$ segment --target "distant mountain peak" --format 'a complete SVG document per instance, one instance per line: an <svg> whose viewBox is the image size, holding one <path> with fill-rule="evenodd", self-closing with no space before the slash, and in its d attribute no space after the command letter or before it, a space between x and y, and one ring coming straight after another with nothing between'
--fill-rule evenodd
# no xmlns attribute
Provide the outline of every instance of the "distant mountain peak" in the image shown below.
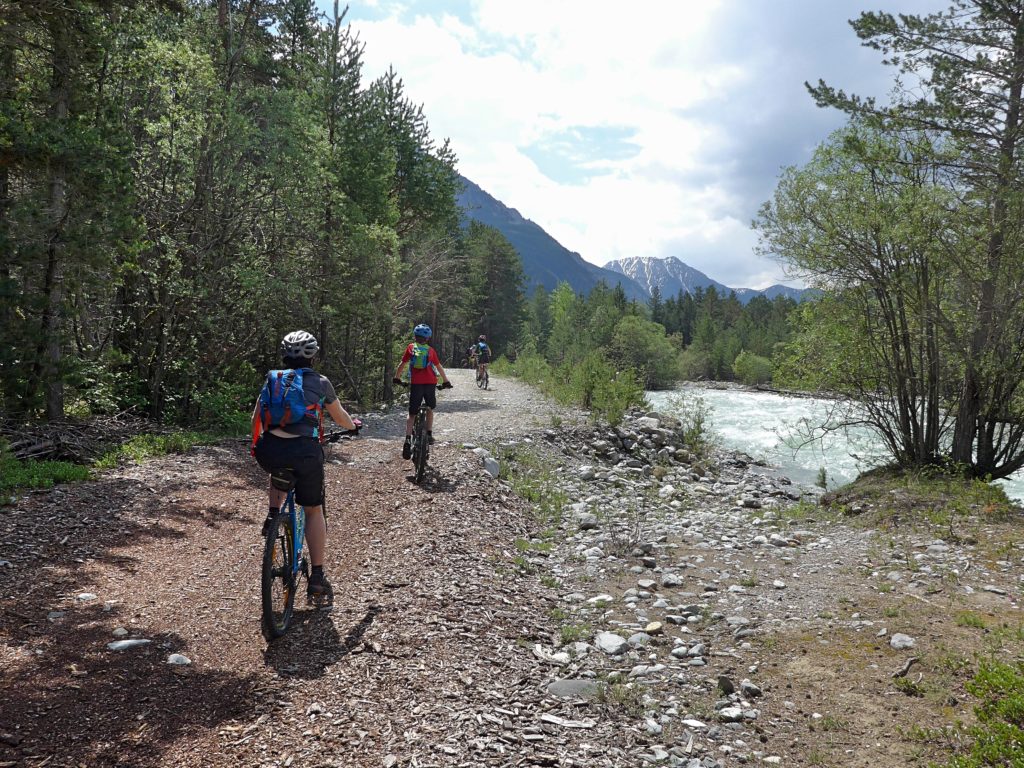
<svg viewBox="0 0 1024 768"><path fill-rule="evenodd" d="M663 298L674 297L681 292L693 294L699 289L705 291L712 286L720 293L727 295L731 292L735 292L739 300L745 304L760 294L770 299L780 295L800 301L807 297L807 290L780 285L774 285L762 290L730 287L713 279L674 256L664 258L648 257L630 257L612 261L604 265L606 269L622 273L639 283L650 295L656 286Z"/></svg>

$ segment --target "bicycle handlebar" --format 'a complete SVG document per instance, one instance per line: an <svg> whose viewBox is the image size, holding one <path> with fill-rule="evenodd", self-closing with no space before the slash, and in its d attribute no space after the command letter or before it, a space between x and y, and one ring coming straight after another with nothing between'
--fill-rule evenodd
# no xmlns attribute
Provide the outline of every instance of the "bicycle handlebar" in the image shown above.
<svg viewBox="0 0 1024 768"><path fill-rule="evenodd" d="M351 430L333 430L329 432L325 432L323 441L326 443L332 443L337 442L345 438L353 438L358 436L363 425L358 419L353 419L356 424L356 428Z"/></svg>
<svg viewBox="0 0 1024 768"><path fill-rule="evenodd" d="M449 389L454 388L450 381L446 381L435 385L439 390L444 389ZM393 378L392 383L396 384L403 387L409 387L411 383L397 378Z"/></svg>

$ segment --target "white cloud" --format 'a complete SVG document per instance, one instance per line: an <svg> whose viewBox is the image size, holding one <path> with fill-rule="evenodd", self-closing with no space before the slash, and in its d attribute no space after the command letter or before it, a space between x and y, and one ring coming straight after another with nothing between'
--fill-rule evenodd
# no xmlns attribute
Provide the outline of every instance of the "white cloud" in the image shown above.
<svg viewBox="0 0 1024 768"><path fill-rule="evenodd" d="M413 101L423 103L435 137L450 137L462 173L595 264L626 256L676 256L727 285L759 287L784 279L781 267L752 253L756 237L748 225L758 203L769 195L778 167L801 160L839 118L821 119L802 90L802 80L836 72L830 59L858 51L856 39L843 21L859 10L847 2L818 4L818 0L783 0L769 4L744 0L648 1L630 6L581 0L475 0L468 7L431 3L429 11L380 3L370 18L360 18L358 6L349 15L365 46L365 73L375 78L393 64ZM568 137L584 128L597 145L561 151L565 173L554 179L530 156L543 151L557 157ZM635 152L600 153L601 130L627 135ZM845 41L839 49L830 36Z"/></svg>

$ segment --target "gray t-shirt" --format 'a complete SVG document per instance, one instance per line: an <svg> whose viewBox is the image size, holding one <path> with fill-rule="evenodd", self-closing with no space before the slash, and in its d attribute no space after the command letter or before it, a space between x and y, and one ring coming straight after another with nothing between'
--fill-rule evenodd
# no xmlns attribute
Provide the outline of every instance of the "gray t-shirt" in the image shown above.
<svg viewBox="0 0 1024 768"><path fill-rule="evenodd" d="M319 403L321 407L338 399L330 381L310 368L302 368L304 398L307 406ZM280 429L289 434L312 437L318 424L315 412L307 412L307 416L300 422L286 425Z"/></svg>

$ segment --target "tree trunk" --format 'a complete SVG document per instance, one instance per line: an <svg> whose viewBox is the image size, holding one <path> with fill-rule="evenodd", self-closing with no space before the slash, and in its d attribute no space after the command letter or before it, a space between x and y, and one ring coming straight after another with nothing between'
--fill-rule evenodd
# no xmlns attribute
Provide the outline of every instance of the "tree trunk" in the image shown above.
<svg viewBox="0 0 1024 768"><path fill-rule="evenodd" d="M984 365L984 356L1001 352L993 346L998 331L995 325L998 321L997 292L1004 252L1010 196L1015 194L1014 185L1015 157L1020 127L1022 89L1024 85L1024 24L1019 16L1015 20L1016 26L1013 45L1013 74L1007 99L1007 110L1000 142L992 212L992 229L987 245L986 270L980 284L977 311L978 320L970 339L969 355L964 375L954 431L952 454L954 461L970 467L975 477L993 473L991 445L978 445L978 440L986 433L983 414L1001 409L984 407L989 399L991 383L983 381L979 366Z"/></svg>
<svg viewBox="0 0 1024 768"><path fill-rule="evenodd" d="M10 227L9 214L13 201L10 195L9 163L0 159L0 253L11 254L13 246L10 236ZM4 45L0 50L0 101L6 101L12 97L15 79L15 70L14 51L7 35L2 35L0 41ZM12 313L8 304L5 302L0 305L0 328L11 329ZM0 261L0 287L11 280L10 255Z"/></svg>
<svg viewBox="0 0 1024 768"><path fill-rule="evenodd" d="M64 231L68 212L66 159L61 153L54 157L50 167L48 205L49 228L46 247L47 261L45 277L45 304L42 319L43 344L45 349L43 366L46 396L46 416L48 420L57 420L63 417L63 383L60 370L62 349L61 336L63 315L64 263L66 250ZM67 131L71 78L70 46L66 15L55 11L47 22L52 46L50 116L59 133Z"/></svg>

